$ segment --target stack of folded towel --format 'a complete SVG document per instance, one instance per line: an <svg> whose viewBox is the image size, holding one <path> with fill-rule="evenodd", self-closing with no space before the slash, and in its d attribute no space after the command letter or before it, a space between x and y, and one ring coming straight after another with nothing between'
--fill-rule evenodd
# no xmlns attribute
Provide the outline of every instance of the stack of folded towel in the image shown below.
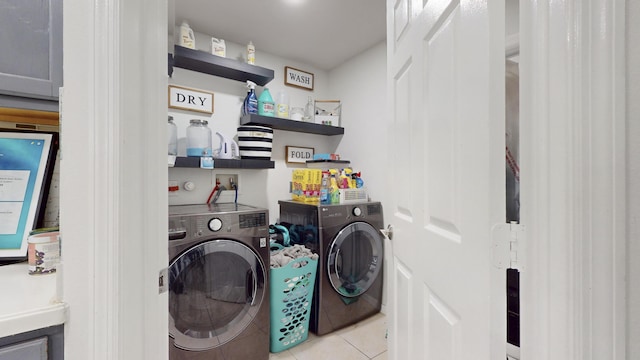
<svg viewBox="0 0 640 360"><path fill-rule="evenodd" d="M307 257L313 260L318 260L318 255L313 253L307 248L305 246L296 244L292 246L283 248L283 249L271 252L271 256L270 263L271 268L276 268L283 267L293 260L304 257ZM297 268L305 266L308 263L305 261L301 261L293 264L293 268Z"/></svg>

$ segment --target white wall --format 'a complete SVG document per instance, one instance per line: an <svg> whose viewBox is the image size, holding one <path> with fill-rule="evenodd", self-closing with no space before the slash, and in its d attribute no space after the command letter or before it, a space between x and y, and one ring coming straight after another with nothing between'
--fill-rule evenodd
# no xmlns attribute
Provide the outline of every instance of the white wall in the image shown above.
<svg viewBox="0 0 640 360"><path fill-rule="evenodd" d="M390 154L387 143L387 132L386 61L386 43L382 42L350 60L330 72L330 88L332 93L343 102L342 111L342 122L345 129L345 133L337 149L337 153L344 154L345 159L350 160L356 171L361 171L371 200L385 202L386 189L386 172L388 160L400 154Z"/></svg>
<svg viewBox="0 0 640 360"><path fill-rule="evenodd" d="M640 123L638 119L640 115L640 89L640 44L640 24L637 20L640 16L640 5L639 1L627 0L626 4L627 8L626 20L627 32L627 62L626 66L627 74L627 96L626 100L627 108L626 120L627 162L627 241L627 317L628 321L627 330L627 360L640 359L640 285L640 229L640 140Z"/></svg>

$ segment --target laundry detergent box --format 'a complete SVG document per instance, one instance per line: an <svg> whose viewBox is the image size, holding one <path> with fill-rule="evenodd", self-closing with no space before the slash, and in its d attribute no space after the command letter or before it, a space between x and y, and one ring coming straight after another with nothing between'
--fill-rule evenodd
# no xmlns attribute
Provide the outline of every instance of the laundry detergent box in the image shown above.
<svg viewBox="0 0 640 360"><path fill-rule="evenodd" d="M322 178L322 169L295 169L292 173L292 181L291 186L292 200L308 203L319 202L320 189Z"/></svg>

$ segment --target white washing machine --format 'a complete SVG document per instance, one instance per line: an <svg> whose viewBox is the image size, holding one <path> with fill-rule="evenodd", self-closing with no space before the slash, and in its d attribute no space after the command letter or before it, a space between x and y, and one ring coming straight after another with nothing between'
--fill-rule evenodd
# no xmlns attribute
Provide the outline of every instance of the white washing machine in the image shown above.
<svg viewBox="0 0 640 360"><path fill-rule="evenodd" d="M383 265L384 238L380 231L384 226L382 207L380 202L370 202L353 204L325 205L308 204L292 201L279 201L280 209L279 223L289 227L289 234L293 243L301 243L315 251L320 255L314 293L309 329L319 335L323 335L358 322L380 312L382 301Z"/></svg>
<svg viewBox="0 0 640 360"><path fill-rule="evenodd" d="M270 327L268 283L269 259L268 236L268 210L234 203L221 204L169 206L169 328L169 360L215 360L252 359L267 360L269 356L269 331Z"/></svg>

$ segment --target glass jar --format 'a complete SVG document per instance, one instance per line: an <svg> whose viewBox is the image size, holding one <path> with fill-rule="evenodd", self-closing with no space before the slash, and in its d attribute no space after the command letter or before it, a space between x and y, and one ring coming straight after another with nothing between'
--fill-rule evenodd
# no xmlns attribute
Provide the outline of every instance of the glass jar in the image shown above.
<svg viewBox="0 0 640 360"><path fill-rule="evenodd" d="M302 121L304 116L304 109L301 107L292 107L290 111L290 119L293 120Z"/></svg>
<svg viewBox="0 0 640 360"><path fill-rule="evenodd" d="M305 107L303 119L303 121L308 122L314 122L315 114L315 106L313 100L311 96L308 96L308 101Z"/></svg>
<svg viewBox="0 0 640 360"><path fill-rule="evenodd" d="M168 116L168 155L177 155L177 127L175 123L173 121L173 116Z"/></svg>
<svg viewBox="0 0 640 360"><path fill-rule="evenodd" d="M192 119L189 126L187 128L187 156L199 157L206 156L212 156L212 133L206 120Z"/></svg>

